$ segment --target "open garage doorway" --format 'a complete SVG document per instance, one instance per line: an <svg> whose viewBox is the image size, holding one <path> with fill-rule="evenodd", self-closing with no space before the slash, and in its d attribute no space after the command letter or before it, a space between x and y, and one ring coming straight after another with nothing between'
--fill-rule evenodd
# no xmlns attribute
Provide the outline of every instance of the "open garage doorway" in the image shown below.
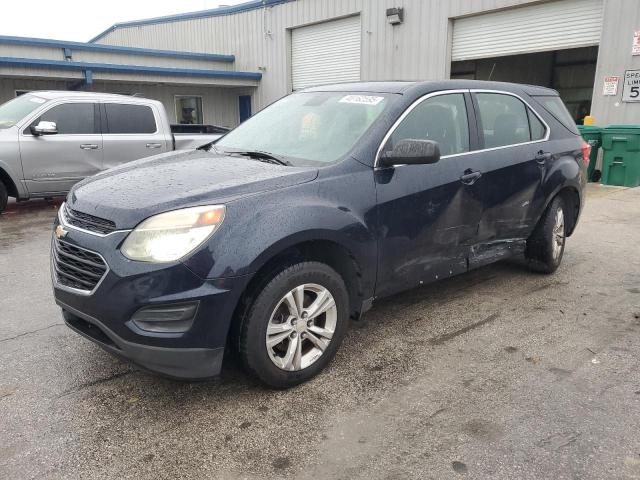
<svg viewBox="0 0 640 480"><path fill-rule="evenodd" d="M452 62L451 69L451 79L469 79L503 81L538 85L552 88L558 91L577 124L582 124L584 117L590 113L595 78L598 50L597 46L535 53Z"/></svg>
<svg viewBox="0 0 640 480"><path fill-rule="evenodd" d="M501 9L485 13L452 19L451 60L451 78L469 78L481 80L507 81L545 86L557 89L577 123L583 123L584 117L590 112L603 19L603 0L550 0L512 8Z"/></svg>

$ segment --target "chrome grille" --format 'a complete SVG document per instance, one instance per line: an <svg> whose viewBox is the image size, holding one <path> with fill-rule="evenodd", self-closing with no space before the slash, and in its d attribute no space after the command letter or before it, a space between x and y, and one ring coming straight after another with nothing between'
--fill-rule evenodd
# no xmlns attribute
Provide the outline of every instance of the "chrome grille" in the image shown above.
<svg viewBox="0 0 640 480"><path fill-rule="evenodd" d="M89 293L93 291L106 273L108 268L101 256L96 253L80 248L55 238L53 242L52 253L52 265L57 283L63 286L83 291Z"/></svg>
<svg viewBox="0 0 640 480"><path fill-rule="evenodd" d="M64 216L67 224L87 231L103 235L109 234L116 230L116 226L115 222L88 214L71 209L65 203L64 210Z"/></svg>

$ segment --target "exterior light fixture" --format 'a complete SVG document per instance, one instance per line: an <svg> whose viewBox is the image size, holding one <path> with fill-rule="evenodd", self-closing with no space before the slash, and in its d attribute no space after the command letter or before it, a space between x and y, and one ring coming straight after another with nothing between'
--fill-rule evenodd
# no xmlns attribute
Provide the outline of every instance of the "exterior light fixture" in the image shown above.
<svg viewBox="0 0 640 480"><path fill-rule="evenodd" d="M404 19L404 8L390 8L386 10L386 14L388 21L391 25L398 25L403 23Z"/></svg>

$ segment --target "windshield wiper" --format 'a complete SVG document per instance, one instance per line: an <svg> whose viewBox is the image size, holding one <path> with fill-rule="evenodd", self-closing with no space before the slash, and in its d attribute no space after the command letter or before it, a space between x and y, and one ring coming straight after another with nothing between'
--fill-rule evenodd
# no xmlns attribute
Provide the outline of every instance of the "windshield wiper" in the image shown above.
<svg viewBox="0 0 640 480"><path fill-rule="evenodd" d="M282 158L268 152L260 151L240 151L236 152L231 152L238 155L244 156L269 163L286 166L292 166L292 163Z"/></svg>

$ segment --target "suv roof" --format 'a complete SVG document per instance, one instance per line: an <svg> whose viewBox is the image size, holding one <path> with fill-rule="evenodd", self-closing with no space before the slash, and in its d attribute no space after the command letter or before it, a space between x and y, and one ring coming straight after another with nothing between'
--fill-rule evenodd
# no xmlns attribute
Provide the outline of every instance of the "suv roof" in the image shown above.
<svg viewBox="0 0 640 480"><path fill-rule="evenodd" d="M504 82L473 80L443 80L441 81L433 81L411 82L403 81L383 82L379 81L335 84L308 88L303 91L332 91L355 92L371 92L380 93L403 94L410 91L414 92L417 90L426 93L433 91L449 89L478 89L499 90L519 92L523 91L530 95L558 95L558 92L552 89L539 86Z"/></svg>

